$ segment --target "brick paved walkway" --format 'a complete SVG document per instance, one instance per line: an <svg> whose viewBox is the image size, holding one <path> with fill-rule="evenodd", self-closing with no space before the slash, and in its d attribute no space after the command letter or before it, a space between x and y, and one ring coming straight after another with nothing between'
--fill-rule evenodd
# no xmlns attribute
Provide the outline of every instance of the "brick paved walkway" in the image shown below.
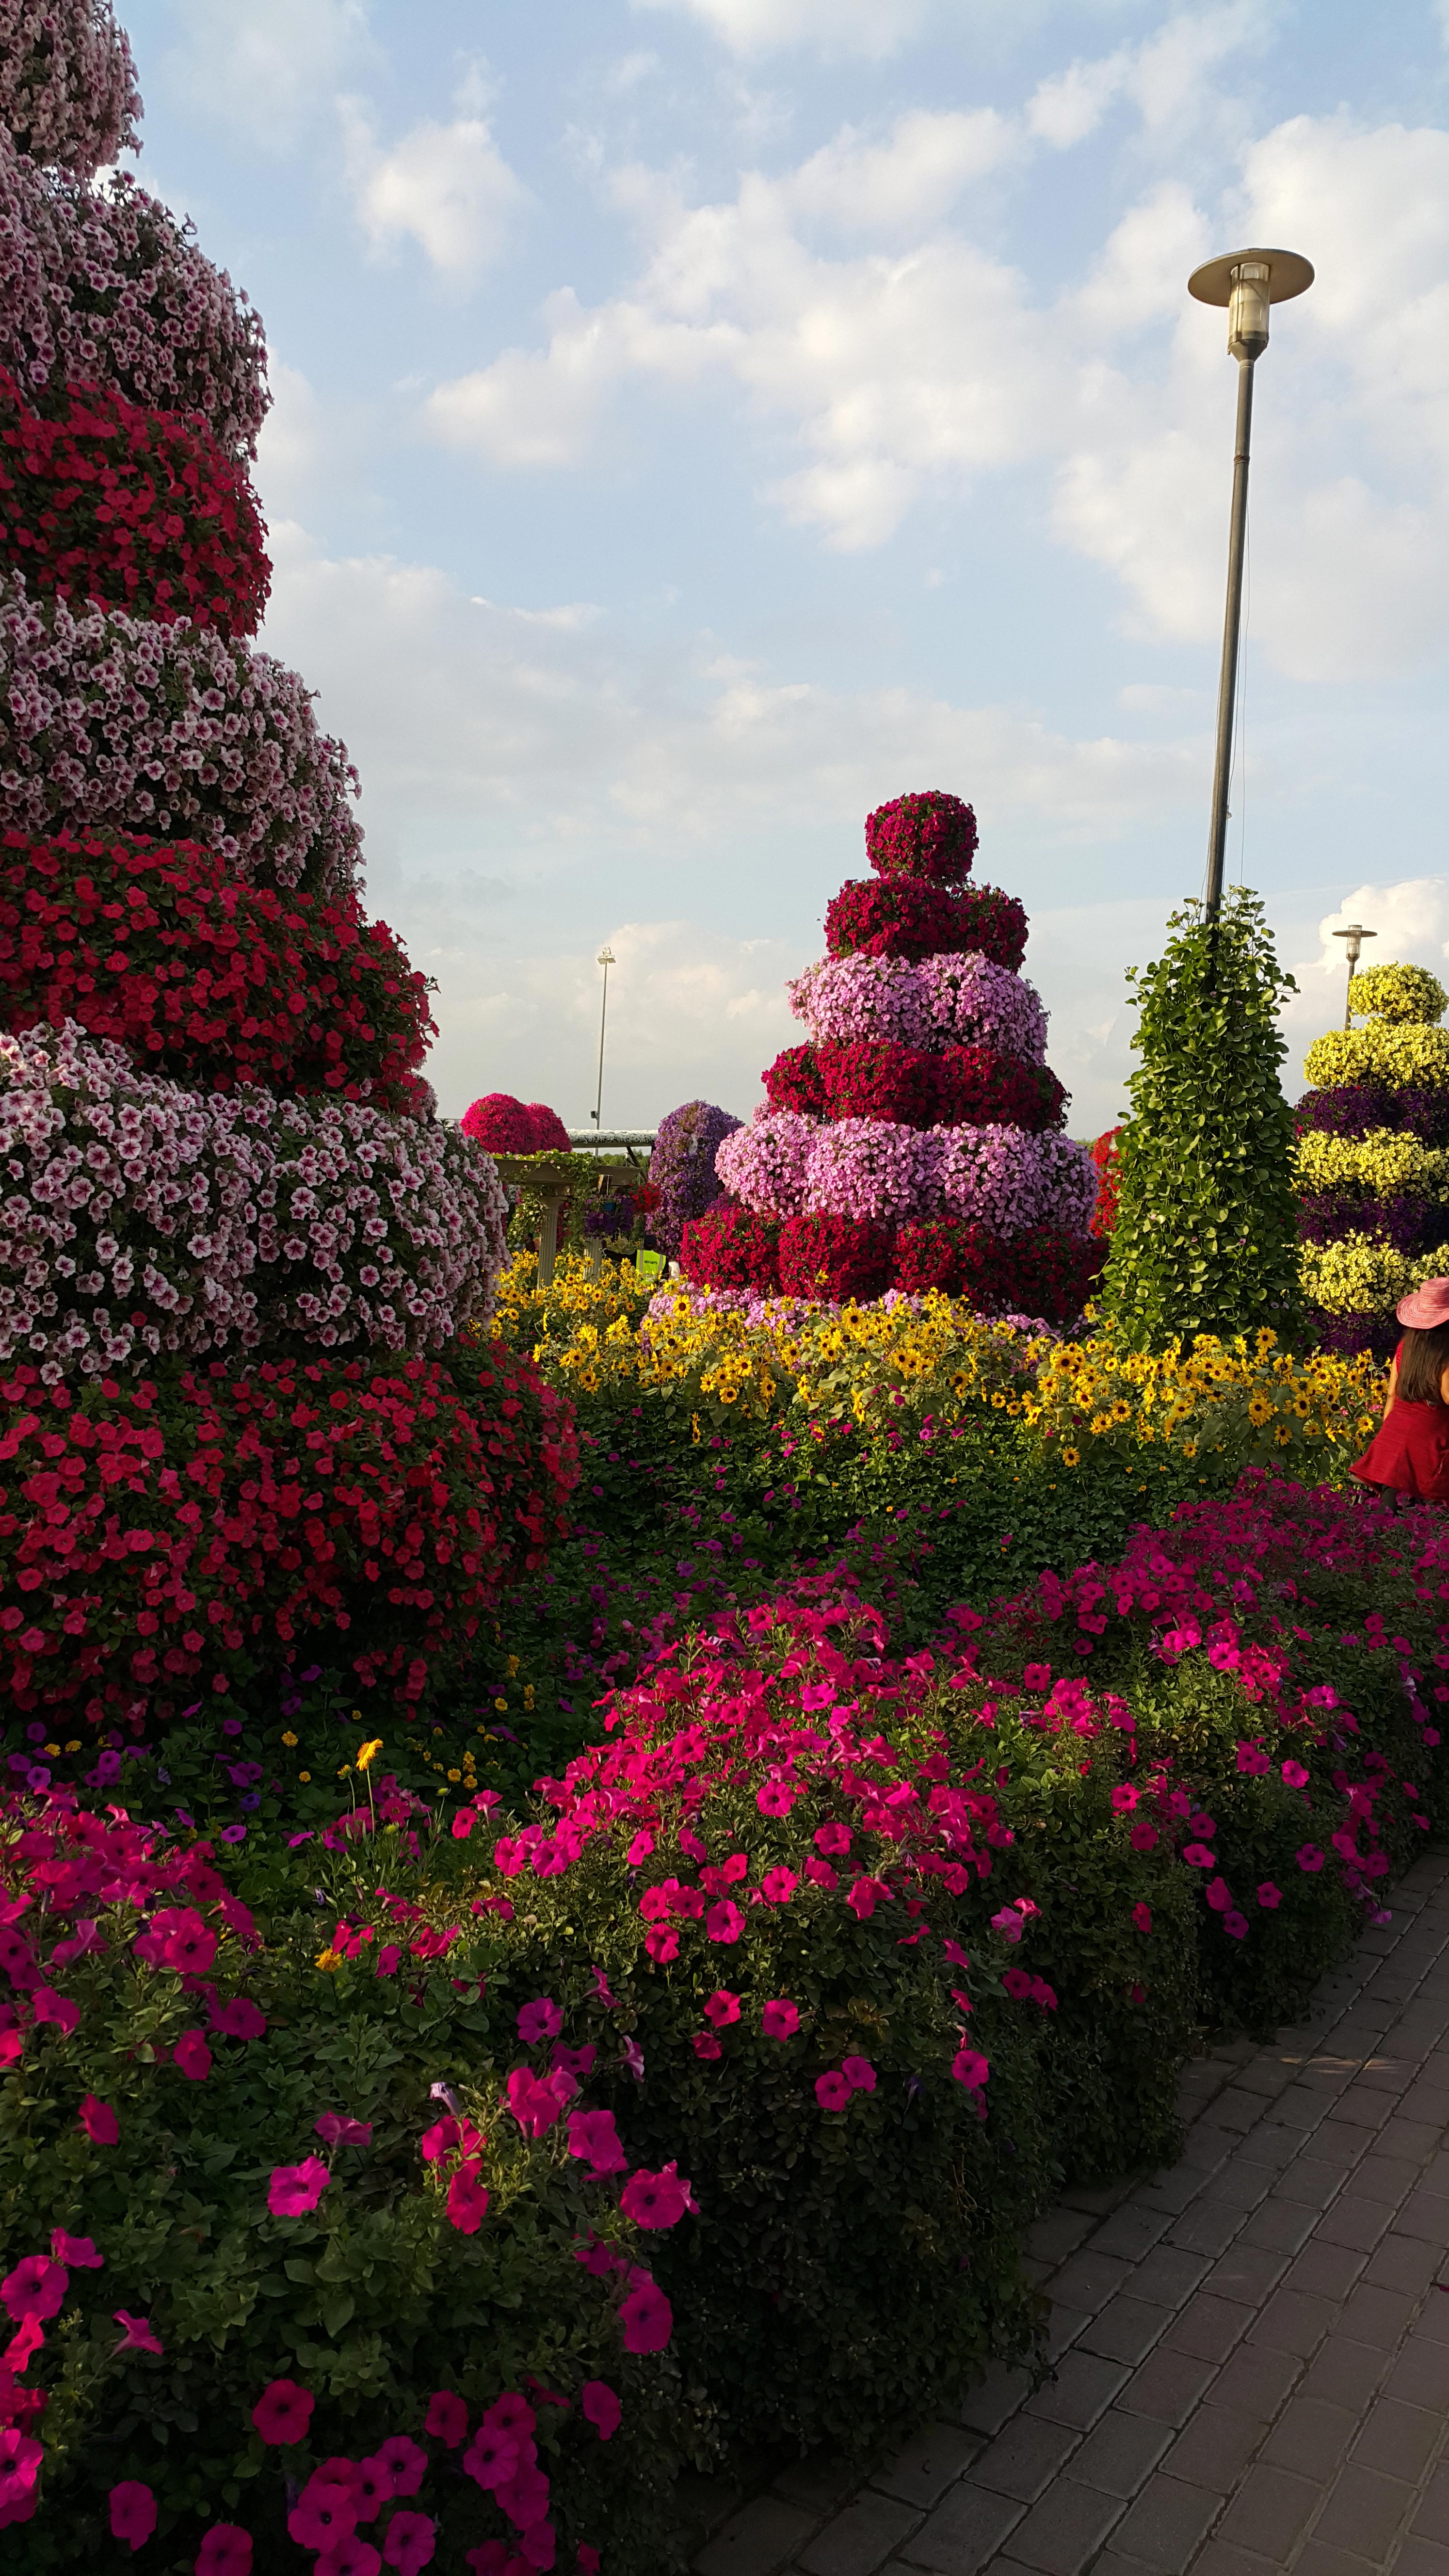
<svg viewBox="0 0 1449 2576"><path fill-rule="evenodd" d="M1144 2182L1071 2194L1035 2228L1032 2256L1051 2295L1054 2378L1032 2397L1025 2373L996 2372L950 2423L934 2425L862 2486L859 2466L816 2460L797 2465L724 2520L695 2561L699 2576L919 2576L1278 2576L1449 2576L1449 2295L1449 2082L1449 1855L1426 1856L1393 1893L1393 1925L1369 1934L1345 1972L1319 1990L1308 2023L1261 2050L1245 2042L1195 2064L1184 2077L1189 2136L1182 2162Z"/></svg>

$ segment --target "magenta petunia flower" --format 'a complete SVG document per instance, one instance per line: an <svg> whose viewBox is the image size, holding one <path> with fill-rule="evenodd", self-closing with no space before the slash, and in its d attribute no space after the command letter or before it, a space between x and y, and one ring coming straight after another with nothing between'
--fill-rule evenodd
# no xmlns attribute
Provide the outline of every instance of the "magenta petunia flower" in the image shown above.
<svg viewBox="0 0 1449 2576"><path fill-rule="evenodd" d="M201 2082L209 2075L213 2063L212 2054L201 2031L195 2028L183 2033L175 2044L173 2059L178 2071L190 2081Z"/></svg>
<svg viewBox="0 0 1449 2576"><path fill-rule="evenodd" d="M315 2471L286 2519L289 2535L302 2547L319 2552L354 2533L358 2517L351 2482Z"/></svg>
<svg viewBox="0 0 1449 2576"><path fill-rule="evenodd" d="M403 1955L401 1945L390 1943L380 1946L377 1957L376 1972L377 1977L389 1977L397 1972Z"/></svg>
<svg viewBox="0 0 1449 2576"><path fill-rule="evenodd" d="M489 2405L481 2420L487 2425L501 2430L511 2438L521 2443L533 2434L536 2426L535 2411L520 2392L505 2391Z"/></svg>
<svg viewBox="0 0 1449 2576"><path fill-rule="evenodd" d="M512 2478L519 2464L519 2444L502 2427L484 2423L479 2426L463 2456L462 2466L465 2473L484 2489L495 2490Z"/></svg>
<svg viewBox="0 0 1449 2576"><path fill-rule="evenodd" d="M777 1866L766 1872L761 1882L761 1891L767 1902L777 1905L787 1903L800 1883L795 1873L782 1866Z"/></svg>
<svg viewBox="0 0 1449 2576"><path fill-rule="evenodd" d="M119 2125L115 2111L92 2094L88 2094L82 2103L78 2117L80 2124L92 2142L102 2145L114 2145L119 2139Z"/></svg>
<svg viewBox="0 0 1449 2576"><path fill-rule="evenodd" d="M722 2044L716 2035L710 2030L693 2034L691 2044L695 2053L701 2060L712 2061L719 2059L722 2055Z"/></svg>
<svg viewBox="0 0 1449 2576"><path fill-rule="evenodd" d="M1014 1998L1021 1999L1029 1996L1031 1985L1031 1975L1026 1971L1014 1965L1004 1970L1002 1982L1007 1993Z"/></svg>
<svg viewBox="0 0 1449 2576"><path fill-rule="evenodd" d="M739 1995L728 1990L721 1989L715 1991L706 2001L703 2007L705 2016L717 2029L740 2020L741 2002Z"/></svg>
<svg viewBox="0 0 1449 2576"><path fill-rule="evenodd" d="M467 2432L468 2411L464 2400L453 2390L436 2391L430 2399L423 2428L431 2436L442 2441L449 2448L457 2448Z"/></svg>
<svg viewBox="0 0 1449 2576"><path fill-rule="evenodd" d="M1306 1768L1294 1758L1282 1761L1281 1774L1286 1784L1295 1788L1307 1787L1309 1780L1309 1774Z"/></svg>
<svg viewBox="0 0 1449 2576"><path fill-rule="evenodd" d="M1192 1841L1184 1845L1182 1856L1185 1862L1190 1866L1197 1868L1212 1869L1216 1868L1216 1855L1208 1845L1198 1841Z"/></svg>
<svg viewBox="0 0 1449 2576"><path fill-rule="evenodd" d="M585 2418L595 2425L602 2441L611 2438L621 2419L622 2410L619 2398L607 2384L597 2380L584 2382L580 2392L580 2406Z"/></svg>
<svg viewBox="0 0 1449 2576"><path fill-rule="evenodd" d="M1297 1852L1296 1857L1300 1870L1309 1873L1315 1873L1323 1869L1325 1856L1321 1850L1306 1842Z"/></svg>
<svg viewBox="0 0 1449 2576"><path fill-rule="evenodd" d="M129 2546L133 2553L150 2537L156 2526L158 2509L150 2486L137 2480L124 2480L111 2487L108 2501L112 2536Z"/></svg>
<svg viewBox="0 0 1449 2576"><path fill-rule="evenodd" d="M164 1963L182 1974L204 1975L214 1963L217 1945L216 1935L208 1927L199 1913L189 1908L180 1910L174 1919L163 1949Z"/></svg>
<svg viewBox="0 0 1449 2576"><path fill-rule="evenodd" d="M817 2101L825 2111L840 2111L848 2105L852 2089L848 2079L842 2072L831 2070L817 2078L814 2089Z"/></svg>
<svg viewBox="0 0 1449 2576"><path fill-rule="evenodd" d="M251 2576L253 2553L251 2535L240 2527L230 2524L214 2524L205 2532L195 2564L195 2576Z"/></svg>
<svg viewBox="0 0 1449 2576"><path fill-rule="evenodd" d="M1275 1910L1282 1902L1281 1890L1272 1882L1262 1882L1256 1890L1259 1906L1267 1910Z"/></svg>
<svg viewBox="0 0 1449 2576"><path fill-rule="evenodd" d="M1130 1813L1138 1804L1140 1793L1135 1786L1125 1783L1119 1785L1112 1790L1110 1803L1114 1811L1120 1813Z"/></svg>
<svg viewBox="0 0 1449 2576"><path fill-rule="evenodd" d="M850 1829L839 1821L828 1821L816 1829L813 1838L817 1850L827 1857L837 1858L849 1854L852 1838Z"/></svg>
<svg viewBox="0 0 1449 2576"><path fill-rule="evenodd" d="M1050 1663L1034 1663L1023 1667L1023 1688L1030 1693L1042 1693L1051 1686L1052 1670Z"/></svg>
<svg viewBox="0 0 1449 2576"><path fill-rule="evenodd" d="M620 2207L626 2217L646 2230L674 2227L687 2212L695 2210L688 2181L678 2175L676 2165L672 2163L655 2174L641 2168L632 2175L621 2193Z"/></svg>
<svg viewBox="0 0 1449 2576"><path fill-rule="evenodd" d="M954 2078L969 2090L985 2087L989 2074L989 2062L982 2054L969 2048L962 2048L953 2060L951 2071Z"/></svg>
<svg viewBox="0 0 1449 2576"><path fill-rule="evenodd" d="M357 2463L350 2476L349 2484L359 2525L374 2520L384 2504L392 2500L394 2492L393 2482L386 2462L378 2455L373 2454Z"/></svg>
<svg viewBox="0 0 1449 2576"><path fill-rule="evenodd" d="M399 2499L417 2494L428 2466L428 2456L422 2448L407 2435L391 2435L379 2445L375 2456L379 2464L385 2468L391 2483L391 2492Z"/></svg>
<svg viewBox="0 0 1449 2576"><path fill-rule="evenodd" d="M123 2333L114 2350L117 2354L127 2351L142 2351L161 2357L163 2348L148 2318L133 2315L123 2309L113 2312L113 2321L122 2327Z"/></svg>
<svg viewBox="0 0 1449 2576"><path fill-rule="evenodd" d="M762 2029L765 2036L780 2041L786 2040L799 2030L800 2016L797 2006L789 1999L773 1999L765 2003L762 2010Z"/></svg>
<svg viewBox="0 0 1449 2576"><path fill-rule="evenodd" d="M382 2554L385 2563L399 2571L399 2576L415 2576L432 2561L435 2553L436 2533L433 2517L413 2511L402 2511L392 2517L383 2545Z"/></svg>
<svg viewBox="0 0 1449 2576"><path fill-rule="evenodd" d="M665 2349L671 2339L673 2319L669 2301L652 2281L640 2280L621 2305L619 2316L626 2351L638 2354Z"/></svg>
<svg viewBox="0 0 1449 2576"><path fill-rule="evenodd" d="M39 1986L32 1992L32 2009L36 2024L54 2024L67 2036L74 2032L80 2019L79 2006L71 1999L63 1996L48 1986Z"/></svg>
<svg viewBox="0 0 1449 2576"><path fill-rule="evenodd" d="M1159 1838L1157 1829L1149 1822L1144 1819L1134 1823L1129 1838L1131 1847L1136 1851L1145 1852L1155 1848Z"/></svg>
<svg viewBox="0 0 1449 2576"><path fill-rule="evenodd" d="M372 2124L334 2113L328 2112L319 2115L314 2124L314 2131L331 2147L342 2145L367 2146L372 2142Z"/></svg>
<svg viewBox="0 0 1449 2576"><path fill-rule="evenodd" d="M1132 1916L1135 1927L1143 1933L1150 1935L1152 1928L1151 1908L1144 1902L1139 1902L1133 1905Z"/></svg>
<svg viewBox="0 0 1449 2576"><path fill-rule="evenodd" d="M1242 1939L1246 1936L1248 1929L1247 1919L1237 1910L1228 1910L1223 1917L1223 1930L1233 1939Z"/></svg>
<svg viewBox="0 0 1449 2576"><path fill-rule="evenodd" d="M843 2058L841 2071L852 2090L872 2092L876 2089L876 2074L872 2063L862 2056L854 2055Z"/></svg>
<svg viewBox="0 0 1449 2576"><path fill-rule="evenodd" d="M213 2015L213 2028L222 2035L251 2041L264 2036L267 2026L266 2016L250 1998L236 1997L218 2008Z"/></svg>
<svg viewBox="0 0 1449 2576"><path fill-rule="evenodd" d="M294 2166L279 2166L271 2172L268 2195L268 2208L272 2215L295 2216L310 2213L316 2206L331 2177L321 2158L310 2156Z"/></svg>
<svg viewBox="0 0 1449 2576"><path fill-rule="evenodd" d="M713 1942L728 1946L738 1941L744 1929L745 1919L739 1907L725 1899L712 1906L704 1917L704 1927L707 1937Z"/></svg>
<svg viewBox="0 0 1449 2576"><path fill-rule="evenodd" d="M679 1935L672 1926L657 1924L650 1926L645 1935L644 1946L647 1955L658 1964L667 1964L677 1957L679 1950Z"/></svg>
<svg viewBox="0 0 1449 2576"><path fill-rule="evenodd" d="M626 2170L627 2161L618 2135L613 2114L607 2110L572 2112L569 2116L569 2154L587 2161L596 2176Z"/></svg>
<svg viewBox="0 0 1449 2576"><path fill-rule="evenodd" d="M316 2561L312 2576L380 2576L382 2563L379 2551L369 2542L363 2540L354 2532L339 2537Z"/></svg>
<svg viewBox="0 0 1449 2576"><path fill-rule="evenodd" d="M1206 1902L1211 1909L1219 1913L1225 1913L1231 1908L1231 1897L1227 1882L1218 1874L1206 1884L1205 1892Z"/></svg>
<svg viewBox="0 0 1449 2576"><path fill-rule="evenodd" d="M448 2218L454 2228L468 2234L476 2233L490 2205L490 2193L481 2183L477 2161L468 2161L461 2164L451 2178L446 2205Z"/></svg>
<svg viewBox="0 0 1449 2576"><path fill-rule="evenodd" d="M562 2027L562 2013L560 2008L551 1998L541 1997L521 2008L517 2016L517 2026L520 2038L525 2045L534 2045L543 2040L557 2037Z"/></svg>
<svg viewBox="0 0 1449 2576"><path fill-rule="evenodd" d="M315 2404L313 2394L293 2381L283 2378L270 2383L252 2410L252 2422L264 2444L271 2446L289 2446L303 2439L306 2435Z"/></svg>
<svg viewBox="0 0 1449 2576"><path fill-rule="evenodd" d="M65 2230L57 2228L52 2231L51 2254L57 2262L70 2268L103 2268L103 2258L89 2237L72 2237Z"/></svg>
<svg viewBox="0 0 1449 2576"><path fill-rule="evenodd" d="M68 2283L68 2273L62 2263L44 2255L31 2255L23 2258L0 2285L0 2300L17 2323L28 2317L44 2319L57 2314L63 2302Z"/></svg>

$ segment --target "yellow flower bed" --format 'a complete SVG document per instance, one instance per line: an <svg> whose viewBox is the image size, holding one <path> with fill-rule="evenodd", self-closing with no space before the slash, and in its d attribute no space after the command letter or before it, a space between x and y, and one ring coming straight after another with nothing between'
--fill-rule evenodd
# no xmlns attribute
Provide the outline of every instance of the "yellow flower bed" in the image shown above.
<svg viewBox="0 0 1449 2576"><path fill-rule="evenodd" d="M1127 1350L1103 1331L1071 1344L1027 1337L936 1291L915 1302L844 1307L837 1315L783 1300L766 1307L757 1323L731 1313L696 1313L682 1293L639 1329L645 1303L625 1265L606 1264L600 1281L588 1280L583 1262L561 1262L550 1291L541 1296L521 1259L504 1283L499 1307L519 1325L538 1323L536 1339L513 1334L559 1387L584 1394L638 1389L672 1391L689 1405L765 1421L792 1413L801 1431L848 1419L868 1434L885 1432L906 1414L944 1429L970 1415L1003 1414L1037 1435L1068 1470L1105 1441L1126 1452L1151 1448L1187 1459L1225 1452L1245 1463L1291 1460L1328 1474L1360 1449L1373 1431L1382 1400L1382 1373L1369 1355L1346 1359L1320 1352L1301 1359L1279 1350L1271 1332L1227 1342L1203 1336L1151 1356Z"/></svg>
<svg viewBox="0 0 1449 2576"><path fill-rule="evenodd" d="M1433 1196L1449 1196L1449 1152L1425 1145L1417 1136L1399 1131L1375 1128L1359 1139L1321 1131L1310 1131L1301 1137L1295 1153L1300 1184L1310 1190L1353 1186L1376 1198L1415 1188Z"/></svg>

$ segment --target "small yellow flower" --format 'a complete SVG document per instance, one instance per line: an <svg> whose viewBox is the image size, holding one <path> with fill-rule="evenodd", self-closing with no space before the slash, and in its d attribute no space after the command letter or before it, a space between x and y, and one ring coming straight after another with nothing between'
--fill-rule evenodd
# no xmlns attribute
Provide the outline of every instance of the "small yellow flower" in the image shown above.
<svg viewBox="0 0 1449 2576"><path fill-rule="evenodd" d="M456 1768L450 1768L446 1775L449 1782L453 1784L459 1783L461 1779L461 1771Z"/></svg>
<svg viewBox="0 0 1449 2576"><path fill-rule="evenodd" d="M383 1748L384 1739L374 1739L364 1744L360 1749L356 1758L358 1770L363 1773L367 1771L375 1757Z"/></svg>
<svg viewBox="0 0 1449 2576"><path fill-rule="evenodd" d="M315 1964L319 1969L330 1973L340 1965L341 1954L329 1946L316 1956Z"/></svg>
<svg viewBox="0 0 1449 2576"><path fill-rule="evenodd" d="M282 1737L283 1744L290 1749L297 1745L298 1739L294 1732L285 1731Z"/></svg>
<svg viewBox="0 0 1449 2576"><path fill-rule="evenodd" d="M312 1775L309 1770L301 1770L298 1775L299 1781L304 1784L310 1784Z"/></svg>
<svg viewBox="0 0 1449 2576"><path fill-rule="evenodd" d="M67 1742L65 1748L66 1754L73 1754L81 1749L81 1739L74 1739Z"/></svg>
<svg viewBox="0 0 1449 2576"><path fill-rule="evenodd" d="M340 1778L346 1778L350 1775L352 1767L349 1763L338 1767L336 1776Z"/></svg>

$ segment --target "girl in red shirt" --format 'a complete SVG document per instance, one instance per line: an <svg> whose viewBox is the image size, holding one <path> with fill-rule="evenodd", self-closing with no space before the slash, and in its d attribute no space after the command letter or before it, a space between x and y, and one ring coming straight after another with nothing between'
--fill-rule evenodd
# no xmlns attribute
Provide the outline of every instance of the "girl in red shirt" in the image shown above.
<svg viewBox="0 0 1449 2576"><path fill-rule="evenodd" d="M1398 1304L1396 1318L1406 1329L1395 1353L1381 1426L1364 1455L1349 1470L1364 1483L1388 1488L1407 1501L1449 1502L1449 1279L1431 1279Z"/></svg>

